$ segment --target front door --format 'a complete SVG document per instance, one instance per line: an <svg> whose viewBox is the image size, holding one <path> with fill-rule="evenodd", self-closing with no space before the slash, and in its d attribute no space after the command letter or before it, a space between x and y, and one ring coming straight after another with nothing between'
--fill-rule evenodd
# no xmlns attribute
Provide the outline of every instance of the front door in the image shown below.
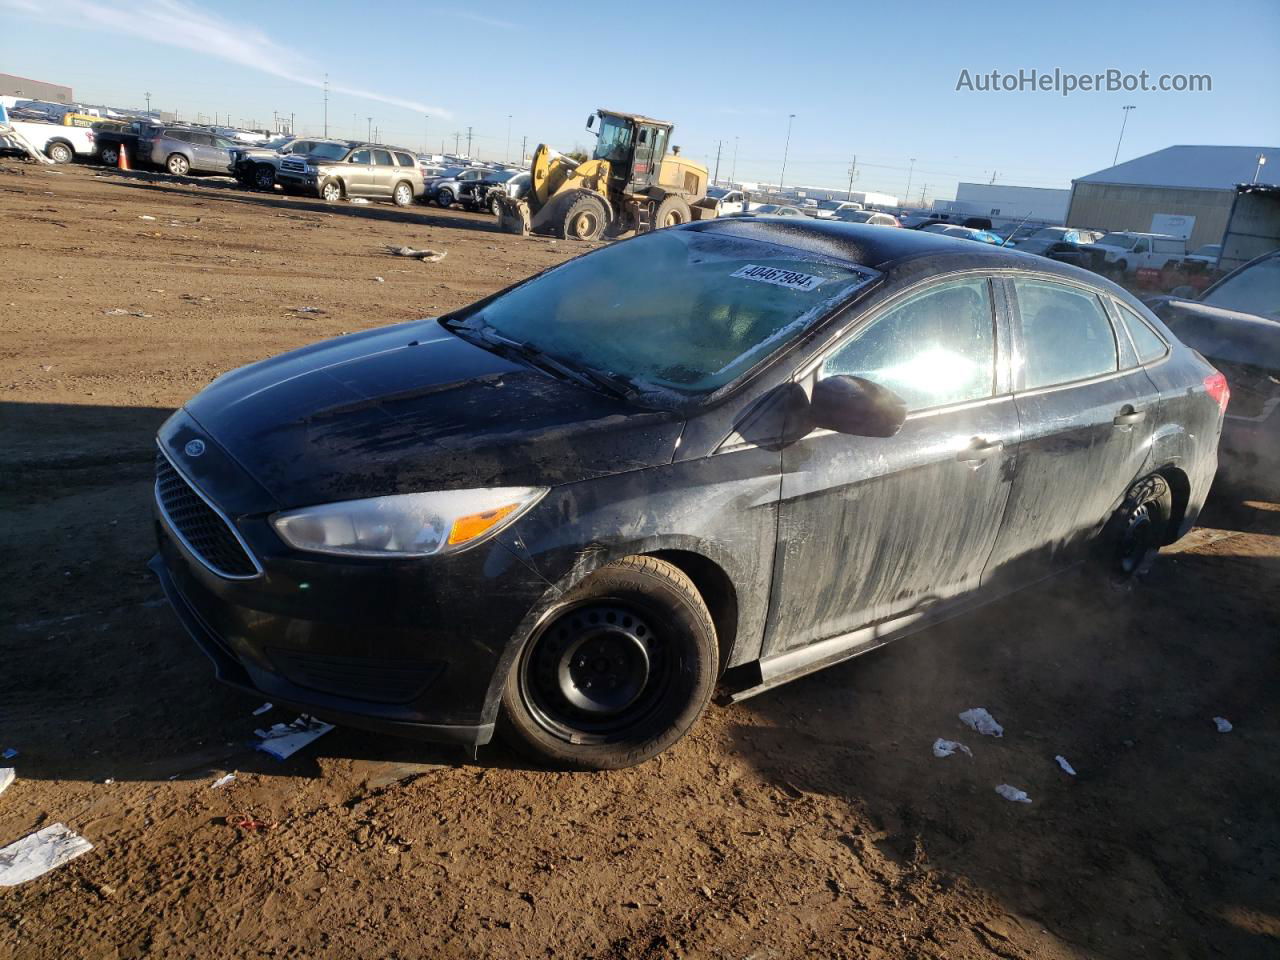
<svg viewBox="0 0 1280 960"><path fill-rule="evenodd" d="M784 448L778 543L765 655L772 655L926 610L938 603L961 602L976 589L996 537L1011 485L1018 434L1017 416L999 360L1006 326L989 278L971 275L928 284L886 306L827 354L810 376L815 379L838 374L856 375L890 388L905 401L909 415L899 434L887 439L818 431Z"/></svg>
<svg viewBox="0 0 1280 960"><path fill-rule="evenodd" d="M665 136L665 130L648 124L637 125L634 159L631 165L629 191L635 193L646 192L657 180L662 154L659 150L665 147L659 144L659 139Z"/></svg>
<svg viewBox="0 0 1280 960"><path fill-rule="evenodd" d="M1153 385L1140 367L1121 372L1116 332L1098 296L1089 289L1058 281L1018 278L1009 283L1016 305L1019 360L1014 367L1015 398L1021 425L1017 475L1001 534L990 559L988 579L1004 587L1015 587L1040 579L1083 559L1087 547L1139 474L1147 457L1154 413Z"/></svg>
<svg viewBox="0 0 1280 960"><path fill-rule="evenodd" d="M348 195L365 196L370 192L372 173L372 151L368 148L363 148L351 154L347 161L348 167L344 174L344 178Z"/></svg>

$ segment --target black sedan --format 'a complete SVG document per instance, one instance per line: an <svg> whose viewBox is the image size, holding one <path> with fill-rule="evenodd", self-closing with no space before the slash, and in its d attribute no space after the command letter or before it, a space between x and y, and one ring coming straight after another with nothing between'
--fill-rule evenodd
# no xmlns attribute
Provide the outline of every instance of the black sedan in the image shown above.
<svg viewBox="0 0 1280 960"><path fill-rule="evenodd" d="M1211 483L1227 394L1225 380L1125 291L1093 275L1039 258L924 233L795 218L728 218L650 232L582 256L454 313L320 343L222 376L170 418L158 434L155 569L177 614L226 682L335 721L477 746L500 727L514 745L549 763L601 769L639 763L677 741L703 711L717 684L741 698L850 657L1086 561L1105 577L1124 582L1193 524Z"/></svg>

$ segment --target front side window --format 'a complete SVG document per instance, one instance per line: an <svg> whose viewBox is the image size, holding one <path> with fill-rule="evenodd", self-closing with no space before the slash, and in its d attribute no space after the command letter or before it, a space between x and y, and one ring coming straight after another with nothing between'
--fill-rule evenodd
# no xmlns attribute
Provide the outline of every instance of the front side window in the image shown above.
<svg viewBox="0 0 1280 960"><path fill-rule="evenodd" d="M1272 319L1280 319L1280 257L1273 256L1253 264L1230 276L1215 286L1201 301L1205 304L1223 309L1252 314Z"/></svg>
<svg viewBox="0 0 1280 960"><path fill-rule="evenodd" d="M348 162L355 164L367 164L371 163L371 150L364 149L357 151L351 155Z"/></svg>
<svg viewBox="0 0 1280 960"><path fill-rule="evenodd" d="M692 394L709 392L728 384L783 347L877 276L875 271L722 230L711 233L686 230L660 230L584 255L518 286L489 303L445 318L447 324L466 336L473 329L479 341L492 334L545 352L572 366L619 375L644 389Z"/></svg>
<svg viewBox="0 0 1280 960"><path fill-rule="evenodd" d="M1014 283L1023 332L1024 387L1029 390L1086 379L1116 371L1118 367L1117 347L1113 330L1101 303L1094 294L1053 282L1016 279Z"/></svg>
<svg viewBox="0 0 1280 960"><path fill-rule="evenodd" d="M891 389L904 400L909 411L986 398L994 393L995 351L994 319L987 279L972 279L939 285L915 295L891 309L856 334L855 338L832 353L822 365L821 376L850 375L861 377Z"/></svg>

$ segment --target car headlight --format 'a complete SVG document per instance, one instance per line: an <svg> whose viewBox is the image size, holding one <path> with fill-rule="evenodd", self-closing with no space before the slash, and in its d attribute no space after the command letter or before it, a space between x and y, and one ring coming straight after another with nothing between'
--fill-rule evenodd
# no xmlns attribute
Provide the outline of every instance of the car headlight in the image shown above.
<svg viewBox="0 0 1280 960"><path fill-rule="evenodd" d="M416 558L457 552L477 545L517 519L546 494L548 488L502 487L405 494L326 504L277 514L271 522L286 544L303 551L347 556Z"/></svg>

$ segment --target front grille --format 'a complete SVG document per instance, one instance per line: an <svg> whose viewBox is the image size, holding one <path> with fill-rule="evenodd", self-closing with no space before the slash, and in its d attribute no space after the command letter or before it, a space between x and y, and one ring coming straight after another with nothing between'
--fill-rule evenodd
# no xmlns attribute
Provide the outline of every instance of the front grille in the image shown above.
<svg viewBox="0 0 1280 960"><path fill-rule="evenodd" d="M155 496L169 526L191 552L212 571L225 578L240 579L255 577L261 570L243 546L225 519L207 503L161 453L157 453Z"/></svg>
<svg viewBox="0 0 1280 960"><path fill-rule="evenodd" d="M281 161L280 165L280 169L292 172L302 172L305 167L305 159L289 157Z"/></svg>
<svg viewBox="0 0 1280 960"><path fill-rule="evenodd" d="M292 683L317 691L370 702L405 703L417 699L442 671L442 664L434 661L404 661L303 653L277 648L268 648L268 654L274 666Z"/></svg>

